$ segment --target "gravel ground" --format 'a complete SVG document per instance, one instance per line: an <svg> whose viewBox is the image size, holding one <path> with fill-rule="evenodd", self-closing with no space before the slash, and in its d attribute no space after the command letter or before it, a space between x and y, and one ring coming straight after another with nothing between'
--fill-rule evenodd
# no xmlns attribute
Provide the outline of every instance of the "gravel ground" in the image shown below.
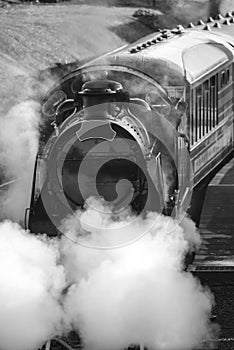
<svg viewBox="0 0 234 350"><path fill-rule="evenodd" d="M218 335L219 333L219 340L216 344L215 349L222 350L234 350L234 279L230 280L225 280L218 282L214 280L209 280L207 284L214 296L215 300L215 306L213 312L213 316L215 316L213 322L219 325L220 329ZM209 348L208 346L203 350L208 350Z"/></svg>

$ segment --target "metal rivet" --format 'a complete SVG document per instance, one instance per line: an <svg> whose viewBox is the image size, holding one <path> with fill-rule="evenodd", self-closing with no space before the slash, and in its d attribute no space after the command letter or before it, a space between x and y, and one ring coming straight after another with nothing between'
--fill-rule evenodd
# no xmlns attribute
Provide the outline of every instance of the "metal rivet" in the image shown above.
<svg viewBox="0 0 234 350"><path fill-rule="evenodd" d="M138 51L137 48L132 48L131 50L130 48L130 53L136 53Z"/></svg>
<svg viewBox="0 0 234 350"><path fill-rule="evenodd" d="M152 45L152 42L151 41L147 41L147 45L150 46Z"/></svg>
<svg viewBox="0 0 234 350"><path fill-rule="evenodd" d="M204 25L205 24L204 21L200 19L197 24L198 25Z"/></svg>
<svg viewBox="0 0 234 350"><path fill-rule="evenodd" d="M232 13L231 12L227 12L225 16L227 18L232 17Z"/></svg>
<svg viewBox="0 0 234 350"><path fill-rule="evenodd" d="M222 15L219 13L216 17L217 20L221 20L224 19Z"/></svg>
<svg viewBox="0 0 234 350"><path fill-rule="evenodd" d="M179 31L183 31L184 29L185 28L181 25L177 25L177 27L176 27Z"/></svg>
<svg viewBox="0 0 234 350"><path fill-rule="evenodd" d="M141 50L141 46L139 44L137 47L137 50Z"/></svg>
<svg viewBox="0 0 234 350"><path fill-rule="evenodd" d="M191 21L188 26L188 28L194 28L195 26Z"/></svg>
<svg viewBox="0 0 234 350"><path fill-rule="evenodd" d="M207 23L211 23L215 21L214 20L213 17L209 17L207 20Z"/></svg>
<svg viewBox="0 0 234 350"><path fill-rule="evenodd" d="M230 20L229 19L225 19L223 22L224 25L230 25Z"/></svg>
<svg viewBox="0 0 234 350"><path fill-rule="evenodd" d="M232 23L234 23L234 17L232 17L229 22Z"/></svg>
<svg viewBox="0 0 234 350"><path fill-rule="evenodd" d="M147 44L145 42L143 45L142 43L142 48L146 48L147 46Z"/></svg>
<svg viewBox="0 0 234 350"><path fill-rule="evenodd" d="M211 31L211 29L210 25L204 25L206 26L202 29L205 30Z"/></svg>
<svg viewBox="0 0 234 350"><path fill-rule="evenodd" d="M152 42L152 44L156 44L157 43L157 39L153 39Z"/></svg>
<svg viewBox="0 0 234 350"><path fill-rule="evenodd" d="M216 28L221 28L221 24L218 22L217 22L212 26Z"/></svg>
<svg viewBox="0 0 234 350"><path fill-rule="evenodd" d="M177 27L171 31L173 34L181 34L185 32L185 30L183 26L181 25L177 25Z"/></svg>

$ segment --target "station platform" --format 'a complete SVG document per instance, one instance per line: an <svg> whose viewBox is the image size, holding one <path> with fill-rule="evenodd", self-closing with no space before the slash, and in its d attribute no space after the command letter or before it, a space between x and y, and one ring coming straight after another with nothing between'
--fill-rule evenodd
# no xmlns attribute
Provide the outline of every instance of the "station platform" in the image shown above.
<svg viewBox="0 0 234 350"><path fill-rule="evenodd" d="M190 271L199 274L217 274L217 272L221 272L227 277L234 277L234 157L233 159L221 169L212 180L208 186L201 216L199 229L202 239L202 245L193 263L189 268Z"/></svg>

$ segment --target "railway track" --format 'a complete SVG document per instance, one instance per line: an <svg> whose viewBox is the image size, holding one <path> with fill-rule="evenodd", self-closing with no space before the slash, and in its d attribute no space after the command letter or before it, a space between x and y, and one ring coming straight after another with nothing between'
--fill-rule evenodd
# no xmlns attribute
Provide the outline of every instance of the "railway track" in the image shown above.
<svg viewBox="0 0 234 350"><path fill-rule="evenodd" d="M188 270L200 279L203 284L208 285L214 295L216 304L213 312L216 317L214 321L220 325L220 337L216 343L216 349L223 350L234 350L234 331L233 329L234 321L234 236L233 232L234 226L233 210L234 204L234 157L230 162L223 167L216 175L209 184L201 216L200 228L200 232L202 239L202 245L200 251L197 255L193 264Z"/></svg>
<svg viewBox="0 0 234 350"><path fill-rule="evenodd" d="M199 229L203 242L200 250L196 257L194 263L190 268L191 271L195 273L215 275L214 274L221 273L234 279L234 236L233 232L234 228L233 210L234 206L234 157L230 162L221 169L216 175L209 185L207 191L203 209L201 216L201 220Z"/></svg>
<svg viewBox="0 0 234 350"><path fill-rule="evenodd" d="M54 338L53 340L49 341L43 346L42 350L79 350L83 348L80 342L78 340L76 343L72 342L72 345L71 342L66 338ZM222 337L224 338L220 338L217 340L211 340L209 343L205 342L201 345L201 349L197 348L197 350L206 350L211 349L211 344L213 350L233 350L234 346L234 338ZM139 346L131 346L124 350L148 350L143 345Z"/></svg>

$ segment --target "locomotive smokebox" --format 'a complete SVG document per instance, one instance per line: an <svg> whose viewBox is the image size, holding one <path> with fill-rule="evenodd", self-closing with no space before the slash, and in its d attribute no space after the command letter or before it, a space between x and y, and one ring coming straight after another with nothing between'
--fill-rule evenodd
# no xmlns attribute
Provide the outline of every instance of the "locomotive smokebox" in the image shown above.
<svg viewBox="0 0 234 350"><path fill-rule="evenodd" d="M127 99L126 95L123 91L122 85L118 82L110 80L95 80L86 82L83 86L78 95L82 95L83 99L84 115L84 119L88 120L89 119L107 119L112 117L113 111L112 112L113 105L108 105L108 103L112 103L122 101ZM94 106L96 108L89 108Z"/></svg>

